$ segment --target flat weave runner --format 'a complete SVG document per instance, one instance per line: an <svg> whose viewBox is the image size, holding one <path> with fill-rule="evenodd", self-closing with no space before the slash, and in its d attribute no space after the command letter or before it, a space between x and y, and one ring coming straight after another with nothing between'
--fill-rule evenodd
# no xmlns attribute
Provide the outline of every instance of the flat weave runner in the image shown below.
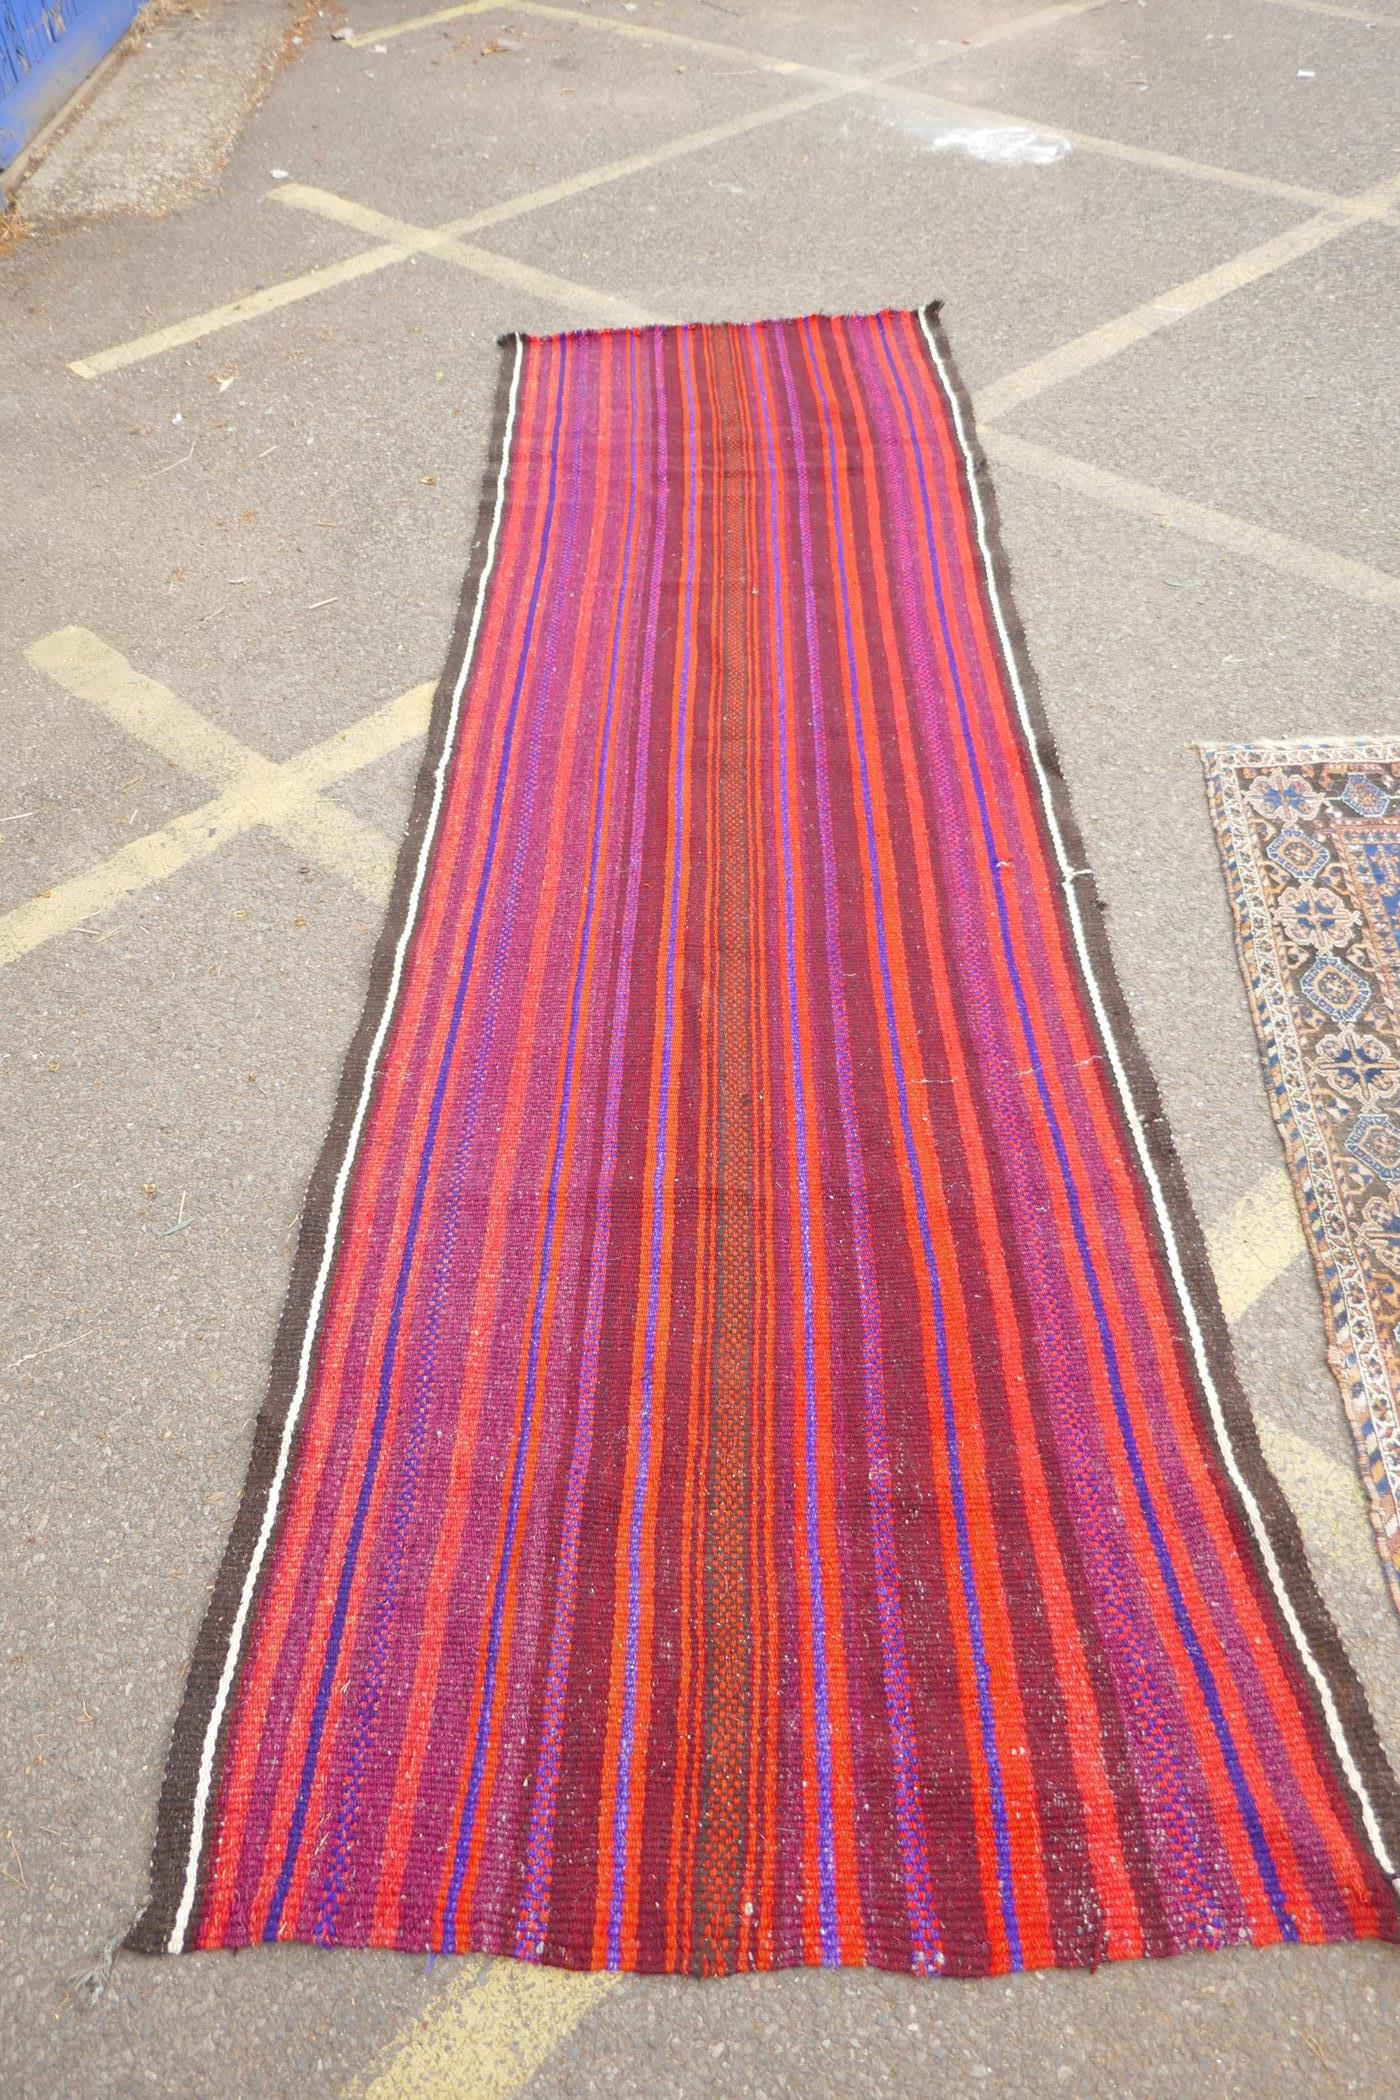
<svg viewBox="0 0 1400 2100"><path fill-rule="evenodd" d="M1396 1937L1397 1791L1243 1407L1196 1227L1104 952L1100 916L1012 626L985 482L933 313L509 340L483 525L370 997L314 1188L247 1489L176 1727L140 1948L234 1947L261 1941L497 1952L567 1965L714 1972L806 1962L970 1975L1249 1942Z"/></svg>
<svg viewBox="0 0 1400 2100"><path fill-rule="evenodd" d="M1331 1362L1352 1431L1378 1549L1394 1603L1400 1608L1400 738L1373 737L1205 747L1207 787L1235 920L1238 947L1277 1123L1321 1288Z"/></svg>

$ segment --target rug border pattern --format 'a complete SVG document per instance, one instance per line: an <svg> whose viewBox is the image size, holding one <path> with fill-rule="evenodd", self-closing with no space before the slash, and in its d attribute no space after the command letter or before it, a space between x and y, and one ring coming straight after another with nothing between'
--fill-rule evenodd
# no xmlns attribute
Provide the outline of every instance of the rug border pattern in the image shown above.
<svg viewBox="0 0 1400 2100"><path fill-rule="evenodd" d="M1243 768L1400 765L1400 737L1364 737L1202 744L1206 786L1232 910L1235 944L1255 1027L1271 1106L1319 1283L1328 1343L1328 1361L1340 1389L1378 1551L1394 1603L1400 1610L1400 1535L1390 1528L1371 1472L1379 1452L1392 1499L1400 1497L1400 1477L1388 1464L1375 1432L1378 1421L1393 1424L1392 1439L1400 1438L1397 1404L1373 1316L1364 1269L1358 1257L1332 1154L1318 1115L1286 978L1279 958L1272 913L1264 890L1241 780Z"/></svg>

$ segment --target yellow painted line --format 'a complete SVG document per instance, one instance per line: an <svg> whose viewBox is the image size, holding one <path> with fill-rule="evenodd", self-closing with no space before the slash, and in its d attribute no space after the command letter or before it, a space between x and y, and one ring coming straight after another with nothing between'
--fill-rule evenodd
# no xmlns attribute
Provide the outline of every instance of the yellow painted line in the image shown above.
<svg viewBox="0 0 1400 2100"><path fill-rule="evenodd" d="M310 747L275 769L287 784L291 804L275 828L300 851L349 878L366 897L386 903L397 855L397 846L376 829L334 804L321 799L318 792L426 733L434 686L424 682L389 701L345 729Z"/></svg>
<svg viewBox="0 0 1400 2100"><path fill-rule="evenodd" d="M890 101L930 106L954 119L1000 127L1024 127L1062 138L1080 152L1215 186L1238 189L1314 208L1350 209L1347 199L1333 192L1080 131L1035 117L952 101L904 83L867 87L866 92ZM1358 215L1373 215L1358 209Z"/></svg>
<svg viewBox="0 0 1400 2100"><path fill-rule="evenodd" d="M334 805L316 803L313 795L292 778L270 786L247 778L156 831L126 845L103 862L0 915L0 968L70 932L125 900L163 882L194 861L205 858L238 835L263 825L278 831L305 856L317 858L347 878L373 902L384 902L392 869L392 849L387 839Z"/></svg>
<svg viewBox="0 0 1400 2100"><path fill-rule="evenodd" d="M404 258L397 247L378 252L367 251L250 293L231 302L70 363L69 369L82 378L93 378L190 343L364 277Z"/></svg>
<svg viewBox="0 0 1400 2100"><path fill-rule="evenodd" d="M899 85L902 77L938 62L936 53L856 75L754 52L742 47L527 0L511 12L562 18L623 37L667 43L782 76L810 78L824 84L817 90L678 137L667 143L538 188L420 234L412 252L431 252L439 235L451 238L481 231L783 121L849 95L898 95L977 122L1032 124L1034 119L945 102L925 91ZM91 379L191 343L401 263L409 251L398 241L305 273L70 363L75 375ZM1275 194L1311 204L1329 198L1326 193L1061 129L1060 133L1082 149L1200 179ZM993 26L946 52L950 59L966 49L1002 42L1074 15L1096 11L1109 0L1070 0L1068 4ZM490 12L476 0L365 35L376 40L465 14ZM1379 211L1338 197L1328 207L1378 217Z"/></svg>
<svg viewBox="0 0 1400 2100"><path fill-rule="evenodd" d="M1307 1249L1291 1181L1282 1164L1267 1171L1205 1235L1226 1319L1233 1327ZM1365 1494L1355 1464L1331 1456L1298 1432L1261 1411L1255 1417L1266 1460L1303 1525L1305 1544L1310 1556L1320 1550L1371 1555L1370 1526L1357 1520L1365 1505ZM1323 1339L1319 1309L1318 1340Z"/></svg>
<svg viewBox="0 0 1400 2100"><path fill-rule="evenodd" d="M316 269L69 364L69 369L82 378L93 378L190 343L405 261L407 252L398 242L368 250L344 262ZM519 195L446 224L436 232L450 238L486 229L801 114L846 94L846 88L824 88L688 133L657 147L622 158ZM431 238L422 244L426 251L434 245Z"/></svg>
<svg viewBox="0 0 1400 2100"><path fill-rule="evenodd" d="M1337 4L1332 0L1268 0L1268 4L1290 8L1297 11L1361 23L1367 26L1400 27L1400 16L1393 15Z"/></svg>
<svg viewBox="0 0 1400 2100"><path fill-rule="evenodd" d="M1233 1326L1307 1249L1287 1168L1281 1165L1267 1171L1206 1234L1207 1247L1226 1320Z"/></svg>
<svg viewBox="0 0 1400 2100"><path fill-rule="evenodd" d="M856 76L752 53L739 46L712 43L556 9L537 8L525 11L560 14L590 26L666 39L774 74L814 78L826 84L819 90L685 134L658 147L612 161L452 221L438 231L451 238L480 231L797 116L852 93L879 93L884 85L935 61L926 55ZM378 272L405 260L405 247L396 242L299 275L70 363L75 375L91 379L178 348ZM1070 0L1015 21L992 26L949 51L950 57L971 47L1000 42L1070 16L1095 11L1109 0ZM373 41L462 15L492 11L475 0L466 5L415 18L354 40Z"/></svg>
<svg viewBox="0 0 1400 2100"><path fill-rule="evenodd" d="M397 849L384 834L339 805L325 801L301 787L294 778L284 778L285 805L278 797L262 803L261 823L277 831L298 853L348 880L364 897L377 904L387 903Z"/></svg>
<svg viewBox="0 0 1400 2100"><path fill-rule="evenodd" d="M1054 26L1062 21L1099 11L1113 0L1059 0L1059 4L1051 4L1023 15L1011 16L972 33L944 52L931 54L935 62L940 56L951 60L967 50L993 47Z"/></svg>
<svg viewBox="0 0 1400 2100"><path fill-rule="evenodd" d="M749 49L606 15L596 17L579 10L553 6L518 3L507 8L507 0L497 0L498 5L513 16L528 15L562 20L655 46L683 47L694 54L742 60L755 70L845 82L852 76L814 67L800 61L779 59ZM447 23L462 16L485 11L476 0L470 4L449 7L396 24L373 34L373 42ZM358 44L372 40L369 32L348 41Z"/></svg>
<svg viewBox="0 0 1400 2100"><path fill-rule="evenodd" d="M1309 1559L1340 1553L1349 1563L1367 1561L1374 1567L1374 1536L1369 1519L1366 1494L1356 1463L1333 1457L1290 1428L1261 1413L1257 1424L1265 1459L1300 1522Z"/></svg>
<svg viewBox="0 0 1400 2100"><path fill-rule="evenodd" d="M641 327L660 318L639 305L468 243L443 230L418 227L320 189L289 182L268 194L285 205L311 212L371 235L397 241L406 253L433 254L517 292L563 306L595 324Z"/></svg>
<svg viewBox="0 0 1400 2100"><path fill-rule="evenodd" d="M850 92L844 85L828 86L729 118L653 147L576 174L446 223L439 231L449 235L464 235L484 230L549 207L639 173L643 173L834 102ZM871 76L882 79L911 71L920 61L902 61ZM805 70L783 66L784 71Z"/></svg>
<svg viewBox="0 0 1400 2100"><path fill-rule="evenodd" d="M813 75L846 82L855 77L794 60L786 60L733 45L670 31L645 23L634 23L609 15L594 16L575 9L546 5L523 5L513 0L465 0L465 4L450 6L344 40L352 47L375 43L491 10L492 5L507 13L552 16L655 44L682 45L693 51L726 59L745 58L758 70ZM1058 0L1056 4L988 26L941 52L932 50L914 63L920 66L958 57L969 49L999 44L1111 4L1109 0Z"/></svg>
<svg viewBox="0 0 1400 2100"><path fill-rule="evenodd" d="M213 852L228 839L247 829L253 819L231 791L122 848L99 865L0 915L0 968L80 926L129 897L162 882L190 862Z"/></svg>
<svg viewBox="0 0 1400 2100"><path fill-rule="evenodd" d="M341 40L351 49L385 42L393 38L463 18L497 10L504 4L504 0L465 0L465 4L451 6L388 25L382 29L360 33Z"/></svg>
<svg viewBox="0 0 1400 2100"><path fill-rule="evenodd" d="M156 831L126 845L97 865L0 915L0 968L69 932L127 898L152 887L239 834L265 825L276 829L301 852L331 866L375 902L386 898L395 850L383 835L336 805L317 801L318 792L425 733L433 687L422 683L278 767L269 761L242 769L219 795ZM93 657L85 652L84 680L93 678ZM71 642L66 647L70 664L76 652Z"/></svg>
<svg viewBox="0 0 1400 2100"><path fill-rule="evenodd" d="M426 733L434 690L432 682L424 682L402 693L340 731L301 752L292 762L307 787L314 790L328 786L393 753L406 743Z"/></svg>
<svg viewBox="0 0 1400 2100"><path fill-rule="evenodd" d="M176 697L168 688L139 672L118 652L89 630L75 626L52 631L25 650L28 662L69 693L98 708L109 720L194 777L219 785L230 785L245 772L253 755L240 742Z"/></svg>
<svg viewBox="0 0 1400 2100"><path fill-rule="evenodd" d="M951 120L1005 127L1018 126L1052 133L1085 152L1200 181L1264 194L1313 207L1348 208L1348 203L1331 192L1078 131L1031 116L954 101L902 79L901 75L925 70L964 55L966 51L1011 40L1071 16L1096 11L1107 0L1083 0L1083 4L1056 7L991 26L961 42L899 68L861 74L778 57L741 46L555 4L550 0L519 0L512 13L568 21L616 37L675 48L730 63L742 62L758 70L819 80L843 92L936 111Z"/></svg>
<svg viewBox="0 0 1400 2100"><path fill-rule="evenodd" d="M560 2043L620 1980L610 1972L578 1973L504 1961L470 1962L454 1978L443 2001L421 2017L377 2073L358 2089L358 2100L508 2100L534 2077Z"/></svg>
<svg viewBox="0 0 1400 2100"><path fill-rule="evenodd" d="M851 94L906 96L974 121L1032 125L1036 120L972 106L945 103L922 90L897 85L902 76L938 62L936 53L857 75L754 52L744 48L526 0L512 12L562 17L593 29L655 42L667 42L775 74L813 78L826 83L823 89L682 136L659 147L611 162L455 220L437 231L450 237L483 230L787 119ZM407 250L397 241L296 276L70 363L69 370L89 380L261 317L402 262ZM1059 128L1060 134L1084 150L1200 179L1319 204L1329 194ZM1098 10L1108 0L1069 0L1069 4L990 27L947 52L949 58L968 48L1001 42L1068 17ZM371 33L375 41L463 14L492 11L478 0ZM1326 208L1360 216L1385 217L1385 207L1337 197ZM425 235L422 244L428 250L435 243Z"/></svg>
<svg viewBox="0 0 1400 2100"><path fill-rule="evenodd" d="M1400 610L1400 576L1101 468L990 426L983 434L985 447L991 459L1105 506L1161 524L1196 539L1365 602Z"/></svg>
<svg viewBox="0 0 1400 2100"><path fill-rule="evenodd" d="M1361 222L1361 209L1386 210L1400 192L1400 176L1375 184L1349 201L1351 210L1327 209L1272 238L1090 330L1031 363L998 379L974 395L974 407L981 420L1001 416L1202 310L1235 291L1256 282L1346 234Z"/></svg>

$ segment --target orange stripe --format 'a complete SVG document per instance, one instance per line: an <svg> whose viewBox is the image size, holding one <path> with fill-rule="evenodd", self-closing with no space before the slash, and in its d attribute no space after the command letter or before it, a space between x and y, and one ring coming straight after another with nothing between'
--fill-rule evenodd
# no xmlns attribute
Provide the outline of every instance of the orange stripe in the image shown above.
<svg viewBox="0 0 1400 2100"><path fill-rule="evenodd" d="M997 1205L948 968L943 915L932 870L926 811L914 751L909 700L888 580L890 572L878 483L862 394L843 332L836 331L836 346L861 434L866 503L863 520L883 644L884 688L890 695L912 843L919 913L940 1038L950 1070L951 1090L963 1158L975 1193L971 1220L987 1275L1006 1399L1014 1427L1014 1452L1058 1676L1064 1688L1068 1717L1097 1711L1075 1608L1068 1588L1028 1395L1025 1360L1012 1285L996 1220ZM1116 1805L1096 1730L1071 1726L1064 1730L1083 1800L1087 1861L1102 1902L1109 1958L1141 1952L1141 1920L1123 1852Z"/></svg>
<svg viewBox="0 0 1400 2100"><path fill-rule="evenodd" d="M451 1468L431 1574L424 1597L422 1629L384 1842L383 1869L376 1897L375 1930L393 1932L441 1669L447 1616L473 1498L479 1409L498 1323L511 1199L516 1187L538 1048L538 1013L548 976L547 961L569 839L567 812L575 798L573 775L581 715L578 701L594 631L591 619L578 621L561 712L563 736L531 942L492 1171L480 1257L476 1265L466 1353L460 1377L461 1404L452 1441ZM594 560L601 545L607 505L596 504L588 558ZM613 404L605 398L598 409L601 429L611 428Z"/></svg>
<svg viewBox="0 0 1400 2100"><path fill-rule="evenodd" d="M614 1627L610 1662L608 1712L599 1803L594 1966L606 1966L613 1869L613 1821L616 1800L624 1686L628 1596L628 1537L640 1459L641 1385L645 1361L648 1275L657 1205L655 1174L666 1007L666 971L659 969L653 1015L644 1198L632 1371L627 1403L628 1435L623 1491L616 1533ZM653 1445L649 1491L643 1507L640 1619L631 1775L632 1829L641 1826L645 1797L645 1727L649 1724L651 1607L648 1594L655 1487L664 1445L664 1406L671 1292L670 1253L674 1184L669 1179L662 1201L662 1239L660 1253L660 1309L653 1367ZM683 658L678 636L672 678L669 750L675 754L683 783L679 834L673 797L668 796L665 870L678 869L677 934L686 922L690 777L685 754L679 750L681 705L684 687ZM635 1940L634 1850L630 1842L624 1868L623 1962ZM678 1000L674 1020L673 1073L680 1070L684 1031L684 1002ZM671 1158L678 1088L673 1083L667 1123L667 1156ZM690 499L689 457L681 469L681 507L686 515ZM681 360L692 356L690 331L677 337ZM690 603L682 610L694 645L695 607ZM688 718L688 734L693 733L693 710Z"/></svg>
<svg viewBox="0 0 1400 2100"><path fill-rule="evenodd" d="M487 1754L467 1863L457 1903L455 1939L460 1943L462 1919L469 1919L493 1804L502 1719L508 1705L509 1677L521 1569L537 1464L559 1271L558 1248L565 1239L580 1089L576 1084L564 1111L564 1090L568 1049L567 1036L562 1029L552 1126L566 1113L553 1260L547 1278L536 1370L537 1399L517 1520L517 1544L508 1576L497 1665L498 1688L487 1743ZM600 942L592 937L584 953L587 900L586 883L580 890L571 984L584 957L577 1042L586 1045ZM603 779L598 869L606 871L618 769L614 763ZM479 1643L472 1714L465 1741L475 1743L484 1686L490 1619L484 1619ZM517 1389L515 1439L520 1436L528 1384L530 1337L528 1327L522 1337ZM548 1188L541 1190L531 1305L543 1274ZM584 688L582 655L576 650L573 677L564 701L567 719L574 720L580 711ZM601 706L590 778L597 780L604 749L605 712ZM598 457L608 459L609 420L606 407L599 411ZM497 1569L504 1551L507 1508L503 1503L495 1555ZM464 1775L452 1828L458 1828L465 1804L468 1775ZM639 516L634 510L629 546L634 558ZM448 1861L443 1896L452 1872Z"/></svg>
<svg viewBox="0 0 1400 2100"><path fill-rule="evenodd" d="M346 1623L353 1628L359 1615L360 1601L374 1560L369 1544L375 1537L382 1501L393 1472L391 1466L383 1463L378 1474L367 1517L365 1536L367 1543L359 1557ZM504 806L496 859L483 912L482 939L490 939L491 906L505 879L503 871L509 860L510 835L507 826L516 805L523 767L517 767L507 783L512 792ZM554 782L555 804L549 834L552 843L562 828L562 813L568 802L567 786L572 768L576 724L567 720ZM334 1763L334 1731L328 1723L309 1802L306 1826L315 1830ZM300 1852L283 1913L289 1929L299 1910L305 1883L313 1863L314 1849L305 1845ZM399 1418L406 1369L401 1358L391 1389L391 1407L384 1434L384 1451L391 1452ZM353 1515L355 1468L348 1475L338 1520L339 1536L331 1564L340 1559ZM424 1143L432 1090L422 1089L417 1104L414 1145L405 1156L415 1159ZM402 1176L396 1234L388 1244L401 1246L406 1227L406 1213L414 1194L414 1176ZM383 1354L384 1334L392 1293L381 1293L374 1343L367 1362L373 1363ZM308 1731L310 1711L318 1681L318 1673L303 1672L298 1703L305 1706ZM419 1296L430 1284L423 1269L412 1282L405 1304L405 1321L409 1321ZM464 1027L473 1018L486 973L478 971L464 1009ZM259 1891L259 1923L263 1904L271 1901L271 1889L280 1860L272 1860ZM546 588L558 557L559 539L557 535L546 556ZM428 1189L448 1165L444 1150L439 1155ZM433 1041L434 1059L445 1053L445 1042ZM442 1001L444 1038L449 1001ZM561 450L569 421L567 412L561 430ZM366 1429L372 1416L372 1408L364 1410ZM474 1445L475 1419L466 1449ZM291 1785L288 1800L295 1799L295 1784ZM287 1788L290 1776L284 1769L283 1784ZM537 559L540 545L537 537L533 551ZM572 404L572 397L566 389L565 402ZM478 826L484 840L486 826ZM454 931L453 946L461 935ZM299 1762L294 1777L299 1780ZM348 1681L348 1669L341 1680Z"/></svg>
<svg viewBox="0 0 1400 2100"><path fill-rule="evenodd" d="M1032 862L1042 919L1031 949L1015 891L1008 899L1024 953L1044 951L1056 968L1058 1008L1073 1035L1074 1070L1087 1098L1118 1188L1139 1225L1138 1233L1124 1235L1145 1305L1160 1308L1147 1321L1164 1397L1181 1430L1175 1441L1206 1519L1224 1519L1218 1483L1205 1463L1200 1444L1200 1425L1182 1382L1181 1358L1161 1345L1174 1333L1174 1317L1163 1300L1163 1278L1145 1225L1145 1194L1124 1153L1125 1139L1116 1101L1110 1101L1098 1057L1091 1054L1077 982L1070 977L1064 929L1052 904L1044 866ZM1302 1925L1315 1914L1299 1876L1289 1830L1256 1755L1250 1718L1239 1700L1237 1683L1219 1638L1217 1624L1197 1583L1191 1558L1182 1545L1172 1556L1199 1634L1204 1626L1203 1640L1243 1766L1260 1811L1290 1904ZM1155 1504L1175 1516L1157 1458L1153 1426L1136 1385L1129 1382L1126 1389ZM1015 764L1021 748L1013 736L1010 741L1013 778L1026 840L1037 836L1039 812L1031 808L1023 764ZM980 586L980 568L967 567L972 586L964 600L975 609L982 645L992 648ZM1099 1274L1112 1277L1097 1208L1090 1206L1088 1216ZM1224 1570L1239 1564L1233 1533L1220 1522L1212 1525ZM1324 1813L1333 1825L1329 1848L1338 1867L1355 1855L1337 1828L1329 1800ZM999 653L992 650L986 665L1007 721L1007 705ZM1087 1180L1072 1117L1063 1111L1079 1186ZM1261 1657L1256 1639L1256 1660L1280 1691L1285 1689L1270 1645ZM964 565L973 563L965 504L956 513ZM991 812L999 857L1008 849L995 801ZM1251 1632L1263 1633L1251 1585L1246 1585ZM952 438L939 397L938 427L946 455ZM1043 1010L1035 987L1036 1019L1044 1026Z"/></svg>
<svg viewBox="0 0 1400 2100"><path fill-rule="evenodd" d="M1170 1607L1124 1458L1113 1459L1122 1438L1103 1372L1091 1381L1104 1433L1105 1453L1119 1483L1118 1508L1133 1537L1133 1554L1142 1579L1155 1596L1154 1625L1171 1661L1183 1710L1188 1714L1212 1800L1213 1813L1222 1831L1236 1830L1236 1843L1226 1846L1254 1936L1263 1944L1279 1936L1270 1905L1244 1833L1218 1739L1210 1724ZM1073 1227L1043 1118L1033 1112L1032 1124L1043 1157L1061 1245L1073 1245ZM1087 1186L1084 1166L1060 1081L1057 1059L1044 1060L1044 1071L1059 1119L1075 1186ZM1126 1393L1140 1404L1133 1375L1135 1354L1116 1295L1109 1286L1102 1291ZM1092 1258L1103 1284L1112 1284L1095 1205L1085 1205L1083 1213ZM1071 1263L1066 1272L1076 1299L1081 1332L1090 1337L1098 1330L1084 1280ZM1006 1012L1014 1011L1009 969L994 936L987 947L1002 986ZM1045 1040L1045 1019L1032 969L1025 970L1023 983L1037 1033ZM968 755L956 746L958 769L971 824L978 823ZM989 927L996 925L990 870L979 859L978 880ZM1007 887L1008 909L1023 957L1027 952L1019 902L1012 885ZM954 630L954 658L967 691L968 670ZM971 708L974 742L984 767L987 759ZM1009 859L1006 837L996 836L996 856ZM1178 1576L1190 1581L1189 1567L1177 1567ZM997 815L993 804L992 822L996 834Z"/></svg>
<svg viewBox="0 0 1400 2100"><path fill-rule="evenodd" d="M762 1819L759 1827L762 1863L757 1904L757 1949L759 1962L772 1963L775 1941L774 1914L778 1860L778 1801L783 1633L777 1566L777 1378L778 1316L776 1140L774 1120L768 943L770 919L765 844L769 837L764 755L768 743L766 701L758 671L762 661L762 622L759 595L750 595L751 633L748 659L754 668L751 720L755 730L750 749L751 798L753 807L751 904L757 1050L756 1182L761 1194L761 1223L756 1220L756 1270L761 1282L763 1313L759 1425L762 1458L755 1504L761 1522L765 1683L762 1737L764 1753ZM745 456L746 524L749 574L758 572L760 468L752 442Z"/></svg>
<svg viewBox="0 0 1400 2100"><path fill-rule="evenodd" d="M817 1491L819 1550L830 1580L822 1585L826 1617L829 1716L838 1929L843 1961L859 1965L865 1952L859 1869L855 1846L855 1792L843 1622L842 1567L836 1534L833 1413L828 1279L820 1143L813 1118L808 1163L810 1257L813 1275L813 1333L818 1424ZM797 1030L804 1071L815 1074L810 965L807 950L801 821L790 826L793 870L793 943L796 960ZM787 770L789 808L798 813L802 807L794 715L798 686L789 654L786 623L774 632L774 647L782 660L777 672L790 696L788 739L783 757ZM779 546L791 544L782 474L774 482ZM798 1461L798 1507L805 1493L806 1462L803 1438L795 1432ZM751 337L754 353L769 367L760 330ZM789 1073L789 1115L796 1119L794 1075ZM816 1881L810 1883L811 1911L816 1913ZM794 1152L793 1186L796 1203L796 1157ZM807 1569L808 1600L814 1575ZM768 370L769 395L776 392ZM800 1305L794 1311L800 1327Z"/></svg>
<svg viewBox="0 0 1400 2100"><path fill-rule="evenodd" d="M698 1850L707 1760L705 1687L708 1667L708 1631L705 1599L709 1528L708 1486L713 1434L712 1386L718 1223L715 1195L719 1132L713 1113L719 1080L719 1042L711 997L698 999L699 1038L695 1054L701 1082L695 1121L697 1156L696 1271L689 1398L697 1463L686 1489L696 1500L691 1536L696 1543L689 1602L694 1628L694 1663L682 1713L690 1780L684 1794L677 1788L674 1810L683 1834L678 1877L671 1886L680 1911L680 1966L690 1968L697 1954L694 1918ZM720 743L715 730L718 665L711 651L703 719L707 727L704 821L698 848L704 870L701 949L693 981L707 988L713 985L721 896L714 846L717 835ZM705 632L715 634L721 615L721 509L717 503L709 505L709 602ZM714 417L714 380L711 338L701 338L705 396Z"/></svg>
<svg viewBox="0 0 1400 2100"><path fill-rule="evenodd" d="M385 1236L343 1234L318 1348L304 1427L298 1447L295 1491L288 1507L278 1551L250 1639L223 1764L221 1845L230 1853L242 1843L252 1766L262 1756L267 1703L288 1625L307 1536L322 1489L325 1467L344 1401L344 1357L364 1264L373 1250L400 1245L413 1190L411 1175L395 1180L396 1214ZM347 1194L347 1220L370 1212L382 1177L394 1102L408 1067L395 1061L392 1044L403 1038L423 946L421 926L404 979L405 998L382 1059L374 1104ZM212 1881L203 1929L221 1934L226 1929L235 1876ZM285 1743L298 1777L309 1725L315 1674L303 1667L300 1736ZM323 1647L334 1602L334 1586L320 1594L309 1654ZM381 1294L368 1362L381 1350L389 1313L388 1294ZM362 1465L370 1430L367 1414L352 1445L351 1468ZM508 500L504 526L522 532L529 505L513 514ZM504 718L493 722L491 760L498 762ZM438 847L434 870L451 871L453 854ZM343 1550L349 1516L340 1525L333 1551ZM465 784L467 776L460 760L451 767L454 782ZM294 1797L296 1779L285 1782ZM275 1842L276 1823L267 1843Z"/></svg>

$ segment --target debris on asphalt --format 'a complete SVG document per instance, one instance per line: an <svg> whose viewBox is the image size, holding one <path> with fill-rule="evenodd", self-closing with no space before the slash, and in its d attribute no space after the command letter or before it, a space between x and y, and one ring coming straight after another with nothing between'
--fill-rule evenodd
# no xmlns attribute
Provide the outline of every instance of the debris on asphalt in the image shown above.
<svg viewBox="0 0 1400 2100"><path fill-rule="evenodd" d="M180 1194L179 1205L175 1221L167 1227L157 1227L147 1223L144 1228L147 1233L157 1237L166 1237L173 1236L189 1228L196 1221L191 1217L186 1216L186 1192L183 1188Z"/></svg>

